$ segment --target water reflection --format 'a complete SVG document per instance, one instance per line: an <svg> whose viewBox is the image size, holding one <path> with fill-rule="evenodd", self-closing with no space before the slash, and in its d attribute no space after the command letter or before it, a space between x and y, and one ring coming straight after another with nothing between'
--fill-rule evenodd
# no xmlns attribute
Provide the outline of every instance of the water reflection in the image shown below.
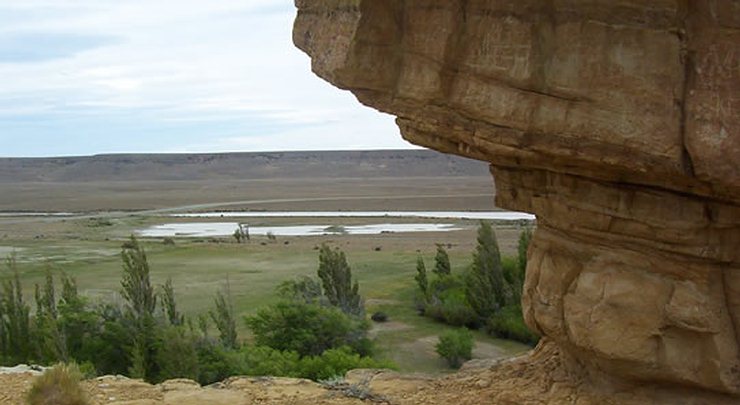
<svg viewBox="0 0 740 405"><path fill-rule="evenodd" d="M263 235L272 234L276 236L311 236L333 234L370 235L391 232L442 232L460 230L464 228L451 224L421 223L400 224L387 223L378 224L351 226L311 225L283 226L258 226L249 228L250 235ZM231 236L238 227L238 222L209 222L205 223L172 223L153 226L138 232L139 236L150 237L208 237Z"/></svg>
<svg viewBox="0 0 740 405"><path fill-rule="evenodd" d="M173 214L170 216L177 217L208 218L218 217L231 218L258 218L289 217L302 217L306 218L313 217L401 217L424 218L463 219L508 220L534 220L535 216L531 214L521 212L509 211L476 212L470 211L285 211L257 212L251 211L249 212L207 212L193 213Z"/></svg>

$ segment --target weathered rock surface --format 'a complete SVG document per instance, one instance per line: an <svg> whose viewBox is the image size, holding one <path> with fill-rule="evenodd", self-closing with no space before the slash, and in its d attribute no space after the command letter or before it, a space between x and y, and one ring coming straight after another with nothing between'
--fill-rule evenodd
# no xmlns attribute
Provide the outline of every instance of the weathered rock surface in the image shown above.
<svg viewBox="0 0 740 405"><path fill-rule="evenodd" d="M484 404L539 405L552 403L563 404L639 405L656 403L722 405L738 403L736 397L706 392L701 398L691 398L693 392L684 388L640 386L624 387L616 392L575 383L562 364L565 360L557 345L548 340L544 340L531 354L509 360L485 362L477 361L466 364L458 373L438 378L413 375L402 375L395 372L379 370L352 370L341 383L323 385L300 379L237 377L206 387L201 387L194 382L186 380L171 380L158 385L152 385L122 377L103 377L82 382L92 405L229 405L252 404L289 405L304 404L327 405L356 405L372 403L402 405L479 405ZM0 403L10 405L23 405L25 395L35 377L29 373L0 375Z"/></svg>
<svg viewBox="0 0 740 405"><path fill-rule="evenodd" d="M589 390L637 393L658 402L702 403L716 394L740 399L740 61L740 1L629 0L617 2L582 0L296 0L295 44L311 57L313 72L337 86L352 91L361 103L395 115L403 136L414 144L491 162L498 206L537 214L539 224L530 250L523 302L527 323L552 341L552 348L534 357L545 367L549 359L543 353L554 355L563 379L541 381L538 395L563 400L553 393L569 386L576 400L589 402Z"/></svg>

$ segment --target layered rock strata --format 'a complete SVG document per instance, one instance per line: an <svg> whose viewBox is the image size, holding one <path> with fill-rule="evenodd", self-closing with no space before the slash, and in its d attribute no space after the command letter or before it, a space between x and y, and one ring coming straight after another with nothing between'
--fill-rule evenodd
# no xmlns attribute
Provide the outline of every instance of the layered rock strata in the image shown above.
<svg viewBox="0 0 740 405"><path fill-rule="evenodd" d="M426 147L490 162L499 207L536 213L539 225L530 248L523 304L527 324L555 344L571 382L585 381L596 389L621 390L629 386L652 386L694 393L699 397L710 392L740 398L740 103L740 1L627 0L618 2L579 0L298 0L293 42L311 57L313 72L338 87L352 91L361 103L396 116L403 138Z"/></svg>

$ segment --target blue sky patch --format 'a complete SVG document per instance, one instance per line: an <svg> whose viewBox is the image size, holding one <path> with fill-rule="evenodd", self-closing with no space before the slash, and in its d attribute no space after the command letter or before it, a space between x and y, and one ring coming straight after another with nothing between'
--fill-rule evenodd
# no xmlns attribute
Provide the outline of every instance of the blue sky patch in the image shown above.
<svg viewBox="0 0 740 405"><path fill-rule="evenodd" d="M16 63L39 62L70 57L78 53L108 45L115 44L121 40L114 37L101 35L85 35L65 33L18 33L0 34L0 63Z"/></svg>

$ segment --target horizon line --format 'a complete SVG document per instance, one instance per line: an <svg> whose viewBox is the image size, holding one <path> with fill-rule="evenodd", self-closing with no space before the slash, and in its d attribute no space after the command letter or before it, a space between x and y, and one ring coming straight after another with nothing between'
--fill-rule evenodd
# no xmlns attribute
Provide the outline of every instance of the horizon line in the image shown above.
<svg viewBox="0 0 740 405"><path fill-rule="evenodd" d="M430 151L438 153L443 153L424 147L418 146L416 147L394 148L343 149L301 149L279 150L251 150L247 151L241 150L205 152L207 151L190 152L186 151L178 152L105 152L89 154L72 154L50 155L38 155L8 156L0 155L0 159L51 159L74 158L85 158L110 156L145 155L167 155L171 156L182 155L217 155L240 154L259 154L282 153L293 153L314 152L321 153L344 152L380 152L403 151Z"/></svg>

